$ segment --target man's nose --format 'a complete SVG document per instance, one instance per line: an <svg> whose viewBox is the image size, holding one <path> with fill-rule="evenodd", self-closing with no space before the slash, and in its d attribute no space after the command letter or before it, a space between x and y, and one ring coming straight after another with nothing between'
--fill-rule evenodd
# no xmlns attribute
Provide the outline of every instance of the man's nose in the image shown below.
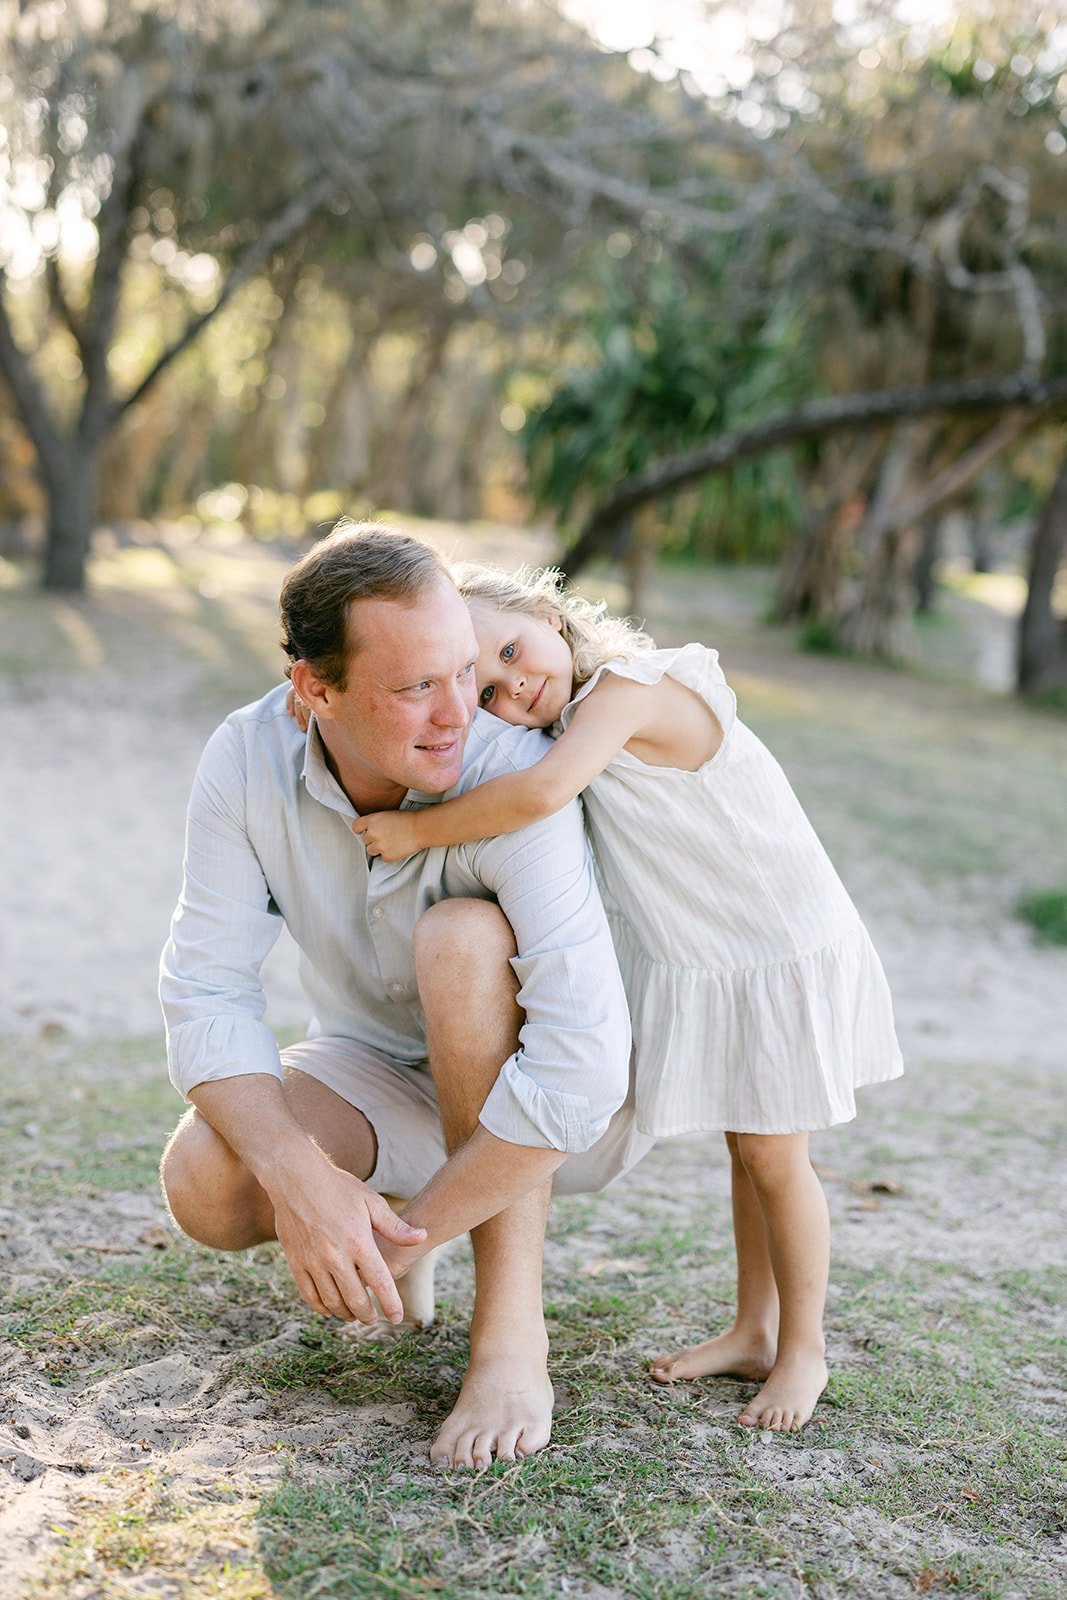
<svg viewBox="0 0 1067 1600"><path fill-rule="evenodd" d="M461 684L456 683L440 698L435 709L433 720L439 725L454 728L465 728L470 722L474 710Z"/></svg>

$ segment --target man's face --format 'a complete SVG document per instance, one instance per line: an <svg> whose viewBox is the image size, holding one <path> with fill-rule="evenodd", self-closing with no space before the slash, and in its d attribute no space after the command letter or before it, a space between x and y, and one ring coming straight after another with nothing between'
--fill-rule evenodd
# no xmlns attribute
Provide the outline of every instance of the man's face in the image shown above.
<svg viewBox="0 0 1067 1600"><path fill-rule="evenodd" d="M413 603L361 599L350 604L348 624L350 637L358 646L350 657L345 690L327 692L328 709L318 712L320 728L343 785L360 811L397 805L407 789L439 794L453 786L460 777L464 745L476 702L474 665L478 649L467 607L451 582L444 578Z"/></svg>

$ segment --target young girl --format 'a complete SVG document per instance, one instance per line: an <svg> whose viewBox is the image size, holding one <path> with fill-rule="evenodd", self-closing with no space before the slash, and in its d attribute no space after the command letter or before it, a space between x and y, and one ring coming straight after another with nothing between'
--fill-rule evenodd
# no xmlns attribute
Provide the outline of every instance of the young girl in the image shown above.
<svg viewBox="0 0 1067 1600"><path fill-rule="evenodd" d="M822 1322L829 1261L829 1226L825 1198L808 1156L808 1132L852 1119L855 1087L896 1077L903 1070L884 973L860 918L775 759L736 715L736 702L712 651L697 643L669 650L564 589L557 573L463 565L453 574L469 605L480 649L476 670L479 706L514 724L559 730L553 748L530 769L489 781L457 799L426 808L369 815L354 824L370 853L391 861L425 849L512 831L544 817L581 794L633 1018L638 1126L658 1137L722 1129L730 1151L738 1301L734 1325L716 1338L655 1360L651 1376L662 1383L712 1374L740 1375L762 1385L738 1419L744 1425L784 1431L805 1425L827 1380Z"/></svg>

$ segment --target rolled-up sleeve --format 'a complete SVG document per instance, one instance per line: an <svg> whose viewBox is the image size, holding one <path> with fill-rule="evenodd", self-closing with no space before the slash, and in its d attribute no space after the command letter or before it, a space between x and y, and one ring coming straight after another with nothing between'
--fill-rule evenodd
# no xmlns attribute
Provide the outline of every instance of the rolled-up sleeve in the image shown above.
<svg viewBox="0 0 1067 1600"><path fill-rule="evenodd" d="M245 827L245 770L240 732L229 722L217 730L205 748L195 780L188 813L182 891L160 963L160 997L167 1028L167 1052L171 1080L185 1098L199 1083L252 1073L281 1076L278 1047L272 1031L264 1023L265 1000L260 977L261 965L281 932L281 918L272 908L269 888Z"/></svg>
<svg viewBox="0 0 1067 1600"><path fill-rule="evenodd" d="M629 1076L630 1026L624 991L612 941L596 884L577 801L536 826L477 844L471 861L478 878L493 893L513 928L518 952L511 963L519 982L518 1002L525 1012L518 1051L506 1061L479 1117L486 1129L506 1142L576 1153L588 1149L605 1131L611 1117L626 1098Z"/></svg>

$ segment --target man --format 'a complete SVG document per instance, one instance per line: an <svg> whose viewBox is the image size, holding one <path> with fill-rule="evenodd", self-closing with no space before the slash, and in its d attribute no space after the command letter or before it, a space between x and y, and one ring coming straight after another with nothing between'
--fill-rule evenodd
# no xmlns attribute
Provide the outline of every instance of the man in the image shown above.
<svg viewBox="0 0 1067 1600"><path fill-rule="evenodd" d="M468 1467L528 1455L549 1440L552 1400L541 1299L541 1253L550 1187L597 1190L634 1164L653 1142L637 1132L627 1095L629 1027L620 979L576 806L522 832L388 864L369 859L351 825L362 812L430 804L499 773L527 766L545 752L545 736L474 713L476 644L467 611L435 550L386 526L343 528L319 544L287 575L280 602L292 683L313 714L306 735L286 713L284 686L231 716L208 742L190 801L184 886L161 965L171 1078L192 1103L162 1158L163 1187L176 1222L192 1237L223 1250L279 1239L303 1299L320 1313L368 1322L377 1316L368 1288L393 1322L403 1315L395 1280L441 1242L471 1230L476 1278L470 1364L455 1408L430 1449L434 1462ZM301 976L314 1016L311 1039L281 1055L264 1023L260 968L284 921L301 949ZM409 1201L398 1218L382 1195Z"/></svg>

